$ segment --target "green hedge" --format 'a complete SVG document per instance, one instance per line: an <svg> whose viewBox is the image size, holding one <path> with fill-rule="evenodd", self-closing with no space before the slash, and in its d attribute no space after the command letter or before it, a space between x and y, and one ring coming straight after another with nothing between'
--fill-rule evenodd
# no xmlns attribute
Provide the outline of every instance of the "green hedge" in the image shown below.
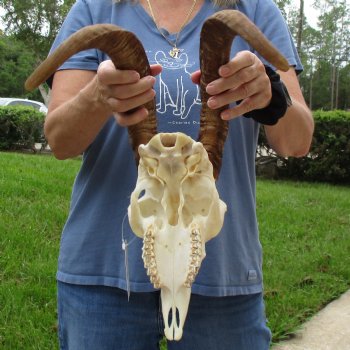
<svg viewBox="0 0 350 350"><path fill-rule="evenodd" d="M272 153L267 144L263 131L261 131L259 139L260 150L258 154L257 163L261 173L261 165L272 164L276 166L269 172L275 177L279 177L311 181L329 182L342 184L346 183L350 183L350 112L337 110L335 111L317 111L313 112L315 123L315 130L312 144L310 152L307 157L299 158L287 158L278 157Z"/></svg>
<svg viewBox="0 0 350 350"><path fill-rule="evenodd" d="M308 156L301 158L283 158L275 155L268 145L262 127L259 137L259 151L257 157L257 173L271 177L286 178L311 181L316 181L336 183L350 183L350 112L340 111L314 111L315 131L310 152ZM43 134L44 114L30 107L18 106L11 106L7 107L0 107L0 150L34 149L35 143L46 143Z"/></svg>
<svg viewBox="0 0 350 350"><path fill-rule="evenodd" d="M0 108L0 150L7 150L30 149L35 150L35 143L39 143L44 142L43 129L45 115L42 113L31 107L19 106L4 106Z"/></svg>

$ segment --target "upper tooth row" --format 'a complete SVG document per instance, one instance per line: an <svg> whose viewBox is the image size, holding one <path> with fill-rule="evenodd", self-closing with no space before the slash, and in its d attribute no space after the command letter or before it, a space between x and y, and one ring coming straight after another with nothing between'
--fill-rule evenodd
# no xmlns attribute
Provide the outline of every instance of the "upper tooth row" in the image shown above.
<svg viewBox="0 0 350 350"><path fill-rule="evenodd" d="M185 287L191 288L192 285L199 271L202 259L202 242L200 233L199 228L195 227L191 230L191 254L189 266L189 271L186 279L184 283Z"/></svg>
<svg viewBox="0 0 350 350"><path fill-rule="evenodd" d="M142 256L144 262L144 266L147 270L147 274L150 278L151 283L155 286L154 287L158 289L161 288L161 284L157 268L157 266L154 249L154 236L153 229L155 229L151 226L146 232L144 236L144 240L142 250L143 251Z"/></svg>

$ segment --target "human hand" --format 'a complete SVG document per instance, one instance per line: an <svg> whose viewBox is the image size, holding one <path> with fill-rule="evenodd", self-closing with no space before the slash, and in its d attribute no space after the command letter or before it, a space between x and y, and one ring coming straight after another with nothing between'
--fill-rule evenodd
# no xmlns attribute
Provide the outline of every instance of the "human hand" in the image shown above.
<svg viewBox="0 0 350 350"><path fill-rule="evenodd" d="M258 57L249 51L241 51L229 62L219 68L219 72L220 78L207 85L206 91L211 96L207 102L209 108L213 109L217 109L233 102L242 101L239 105L224 110L221 114L222 119L229 120L256 109L264 108L269 105L272 96L270 80L266 73L264 65ZM196 72L192 74L192 79L195 83L199 83L200 72Z"/></svg>
<svg viewBox="0 0 350 350"><path fill-rule="evenodd" d="M151 75L141 78L139 74L135 71L129 70L122 70L116 69L112 61L108 60L101 63L98 69L97 73L98 89L103 102L107 104L113 113L118 124L122 126L128 126L136 124L144 119L148 116L148 111L143 105L153 99L156 93L153 88L155 81L155 76L161 72L162 68L160 65L151 65Z"/></svg>

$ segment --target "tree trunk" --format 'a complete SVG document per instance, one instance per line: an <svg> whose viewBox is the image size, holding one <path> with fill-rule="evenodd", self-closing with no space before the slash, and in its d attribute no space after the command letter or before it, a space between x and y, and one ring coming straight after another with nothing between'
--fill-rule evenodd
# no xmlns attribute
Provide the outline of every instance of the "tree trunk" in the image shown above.
<svg viewBox="0 0 350 350"><path fill-rule="evenodd" d="M335 99L335 109L338 109L339 107L339 75L340 69L338 69L340 68L336 69L336 82L335 86L336 84Z"/></svg>
<svg viewBox="0 0 350 350"><path fill-rule="evenodd" d="M312 110L313 98L313 74L311 74L310 77L310 85L309 90L310 88L309 95L309 109Z"/></svg>
<svg viewBox="0 0 350 350"><path fill-rule="evenodd" d="M298 25L297 42L297 50L300 57L301 55L302 37L303 32L304 20L304 0L300 0L299 17Z"/></svg>
<svg viewBox="0 0 350 350"><path fill-rule="evenodd" d="M335 103L335 94L336 76L336 64L334 60L333 62L331 72L331 110L335 109L334 108Z"/></svg>
<svg viewBox="0 0 350 350"><path fill-rule="evenodd" d="M46 90L44 86L42 85L40 85L39 88L39 90L43 98L44 102L45 105L48 106L50 98L50 90Z"/></svg>

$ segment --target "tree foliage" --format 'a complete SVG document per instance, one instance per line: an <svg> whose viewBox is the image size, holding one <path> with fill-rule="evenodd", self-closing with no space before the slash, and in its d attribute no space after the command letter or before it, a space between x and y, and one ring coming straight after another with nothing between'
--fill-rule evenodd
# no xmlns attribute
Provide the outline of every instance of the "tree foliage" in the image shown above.
<svg viewBox="0 0 350 350"><path fill-rule="evenodd" d="M13 36L24 43L33 50L40 60L45 57L58 31L67 12L74 0L62 0L58 1L46 0L0 0L0 5L5 10L5 14L3 20L7 28L5 33Z"/></svg>
<svg viewBox="0 0 350 350"><path fill-rule="evenodd" d="M306 100L312 109L350 109L350 103L349 99L350 93L350 87L348 83L349 74L350 54L349 44L350 40L350 6L348 0L320 0L314 2L314 7L319 13L317 29L312 27L307 23L307 17L303 17L302 35L301 42L300 53L304 67L304 73L301 78L300 81ZM294 38L297 43L299 33L295 30L300 22L301 9L295 8L290 10L287 18Z"/></svg>
<svg viewBox="0 0 350 350"><path fill-rule="evenodd" d="M22 97L26 96L32 98L38 99L40 94L36 92L33 94L26 94L24 90L23 82L32 71L36 63L36 58L32 50L28 49L21 41L12 37L0 36L0 81L2 82L0 85L0 96L13 97Z"/></svg>
<svg viewBox="0 0 350 350"><path fill-rule="evenodd" d="M5 12L0 21L5 24L6 30L0 38L6 43L2 47L9 47L11 52L12 50L10 41L14 40L16 45L20 48L18 56L15 61L10 57L4 56L0 63L6 69L2 74L8 76L9 80L1 80L6 82L2 96L22 96L31 97L36 96L36 99L43 100L47 105L48 101L48 91L42 85L40 88L40 93L25 93L20 86L23 86L25 79L38 64L46 57L56 35L66 15L74 0L60 0L56 1L48 0L0 0L0 5ZM20 76L11 76L9 69L16 62L17 66L12 69L22 72ZM6 35L11 40L6 39Z"/></svg>

